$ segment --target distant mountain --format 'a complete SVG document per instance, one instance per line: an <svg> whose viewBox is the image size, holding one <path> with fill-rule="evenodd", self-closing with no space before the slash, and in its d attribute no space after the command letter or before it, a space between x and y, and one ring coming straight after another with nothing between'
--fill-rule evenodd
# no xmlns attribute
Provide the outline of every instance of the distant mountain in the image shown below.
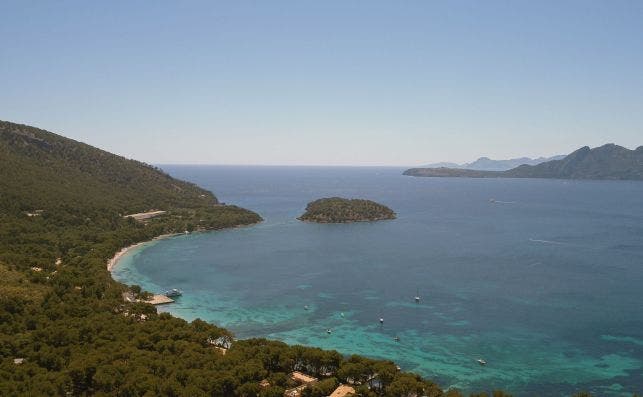
<svg viewBox="0 0 643 397"><path fill-rule="evenodd" d="M502 171L509 170L524 164L529 165L535 165L554 160L559 160L565 157L564 155L556 155L558 156L546 157L541 157L534 159L528 157L524 157L505 160L493 160L486 157L482 157L471 163L467 164L464 168L473 170L494 171Z"/></svg>
<svg viewBox="0 0 643 397"><path fill-rule="evenodd" d="M639 146L635 151L613 144L608 144L592 149L586 146L575 151L561 160L551 161L534 166L520 166L506 172L508 177L517 177L575 179L611 179L634 180L643 180L643 146Z"/></svg>
<svg viewBox="0 0 643 397"><path fill-rule="evenodd" d="M643 180L643 146L638 147L635 151L613 144L608 144L592 149L586 146L579 149L561 159L549 161L535 165L523 165L504 171L496 171L444 168L417 168L406 170L403 175L434 177L474 177L478 178L493 177L526 178L586 179Z"/></svg>
<svg viewBox="0 0 643 397"><path fill-rule="evenodd" d="M449 162L437 162L439 163L434 163L428 164L422 167L423 168L458 168L462 169L466 168L467 164L460 164Z"/></svg>
<svg viewBox="0 0 643 397"><path fill-rule="evenodd" d="M450 168L476 170L487 171L505 171L524 164L531 165L535 165L553 160L559 160L565 157L564 155L556 155L558 156L546 157L541 157L534 159L527 157L523 157L504 160L494 160L487 157L481 157L470 163L460 164L448 162L442 162L430 164L422 168Z"/></svg>

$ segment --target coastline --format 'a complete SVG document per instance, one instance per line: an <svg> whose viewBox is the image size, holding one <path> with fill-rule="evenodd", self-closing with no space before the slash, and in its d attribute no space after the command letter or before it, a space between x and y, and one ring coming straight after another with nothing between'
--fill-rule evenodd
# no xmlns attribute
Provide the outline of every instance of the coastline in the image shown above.
<svg viewBox="0 0 643 397"><path fill-rule="evenodd" d="M117 252L114 256L107 261L107 270L111 273L116 267L121 258L127 253L133 249L145 244L148 243L176 236L182 235L185 233L167 233L155 237L149 240L139 242L123 248ZM190 234L207 232L221 230L230 229L234 229L253 226L259 224L264 220L259 221L254 223L248 224L244 224L236 225L228 227L221 229L208 229L196 230L190 233Z"/></svg>
<svg viewBox="0 0 643 397"><path fill-rule="evenodd" d="M175 236L180 235L180 233L172 233L170 234L165 234L157 236L150 240L142 241L123 248L116 253L113 257L108 260L107 265L107 269L110 273L115 269L119 262L125 254L134 249L147 243L167 238Z"/></svg>

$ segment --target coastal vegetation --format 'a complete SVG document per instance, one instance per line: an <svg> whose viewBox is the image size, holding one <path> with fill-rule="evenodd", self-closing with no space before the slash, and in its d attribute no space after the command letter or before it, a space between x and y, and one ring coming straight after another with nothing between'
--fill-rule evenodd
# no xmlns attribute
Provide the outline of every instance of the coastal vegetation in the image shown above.
<svg viewBox="0 0 643 397"><path fill-rule="evenodd" d="M373 221L389 219L395 219L396 215L394 211L383 205L370 200L356 199L348 199L336 197L324 198L313 201L308 204L304 213L298 219L304 221L323 223L341 223L365 221Z"/></svg>
<svg viewBox="0 0 643 397"><path fill-rule="evenodd" d="M436 168L414 168L404 171L403 175L423 177L458 177L481 178L531 178L621 180L643 180L643 145L634 150L632 150L613 144L608 144L595 148L583 147L577 150L561 159L552 160L535 165L524 164L506 171L490 171L442 167Z"/></svg>
<svg viewBox="0 0 643 397"><path fill-rule="evenodd" d="M296 383L287 375L292 371L299 370L324 379L304 390L306 396L322 396L335 384L352 382L360 396L395 396L407 394L444 395L438 385L414 375L399 371L392 362L354 356L345 357L336 352L260 339L235 341L231 332L200 320L188 322L167 314L158 314L152 305L139 302L125 302L122 295L130 288L113 280L106 268L107 260L124 247L165 233L217 229L260 222L261 216L242 208L220 204L214 195L192 184L177 180L149 165L119 157L43 130L7 122L0 122L0 276L3 280L0 286L0 396L22 395L217 396L280 396ZM158 216L140 221L124 215L152 210L165 211ZM264 379L268 387L259 386ZM132 292L143 293L138 287Z"/></svg>
<svg viewBox="0 0 643 397"><path fill-rule="evenodd" d="M244 396L276 397L299 385L290 375L292 371L301 371L320 380L301 389L302 396L325 396L338 384L351 384L357 395L369 397L430 396L462 397L457 390L443 391L434 383L411 373L401 372L392 361L342 355L337 352L261 339L236 340L230 331L199 320L188 322L165 313L158 314L151 304L122 299L125 292L142 298L147 294L136 286L128 287L113 280L106 268L106 261L122 248L163 234L193 230L208 230L260 222L260 215L238 207L220 205L214 195L194 185L177 180L151 166L123 158L36 128L0 121L0 303L0 396L88 396ZM151 210L159 211L156 217L140 220L126 215ZM508 396L496 390L492 396Z"/></svg>

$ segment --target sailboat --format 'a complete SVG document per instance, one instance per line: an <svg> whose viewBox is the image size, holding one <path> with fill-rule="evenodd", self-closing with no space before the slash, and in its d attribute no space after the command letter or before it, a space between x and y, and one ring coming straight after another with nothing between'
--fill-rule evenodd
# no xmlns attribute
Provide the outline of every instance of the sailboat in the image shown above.
<svg viewBox="0 0 643 397"><path fill-rule="evenodd" d="M415 302L418 303L420 302L419 289L419 287L416 291Z"/></svg>

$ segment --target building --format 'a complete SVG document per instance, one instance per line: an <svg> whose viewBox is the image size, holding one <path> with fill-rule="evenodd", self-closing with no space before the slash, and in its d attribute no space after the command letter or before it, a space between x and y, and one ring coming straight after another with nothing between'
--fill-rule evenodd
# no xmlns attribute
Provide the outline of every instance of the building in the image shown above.
<svg viewBox="0 0 643 397"><path fill-rule="evenodd" d="M305 385L317 382L319 380L316 378L297 371L293 371L290 376L293 381L300 383Z"/></svg>
<svg viewBox="0 0 643 397"><path fill-rule="evenodd" d="M284 392L284 397L299 397L301 396L303 391L307 386L308 385L302 385L297 387L289 389Z"/></svg>
<svg viewBox="0 0 643 397"><path fill-rule="evenodd" d="M331 395L328 397L343 397L352 396L356 395L356 392L354 388L350 386L346 385L341 385L336 389L335 389Z"/></svg>

